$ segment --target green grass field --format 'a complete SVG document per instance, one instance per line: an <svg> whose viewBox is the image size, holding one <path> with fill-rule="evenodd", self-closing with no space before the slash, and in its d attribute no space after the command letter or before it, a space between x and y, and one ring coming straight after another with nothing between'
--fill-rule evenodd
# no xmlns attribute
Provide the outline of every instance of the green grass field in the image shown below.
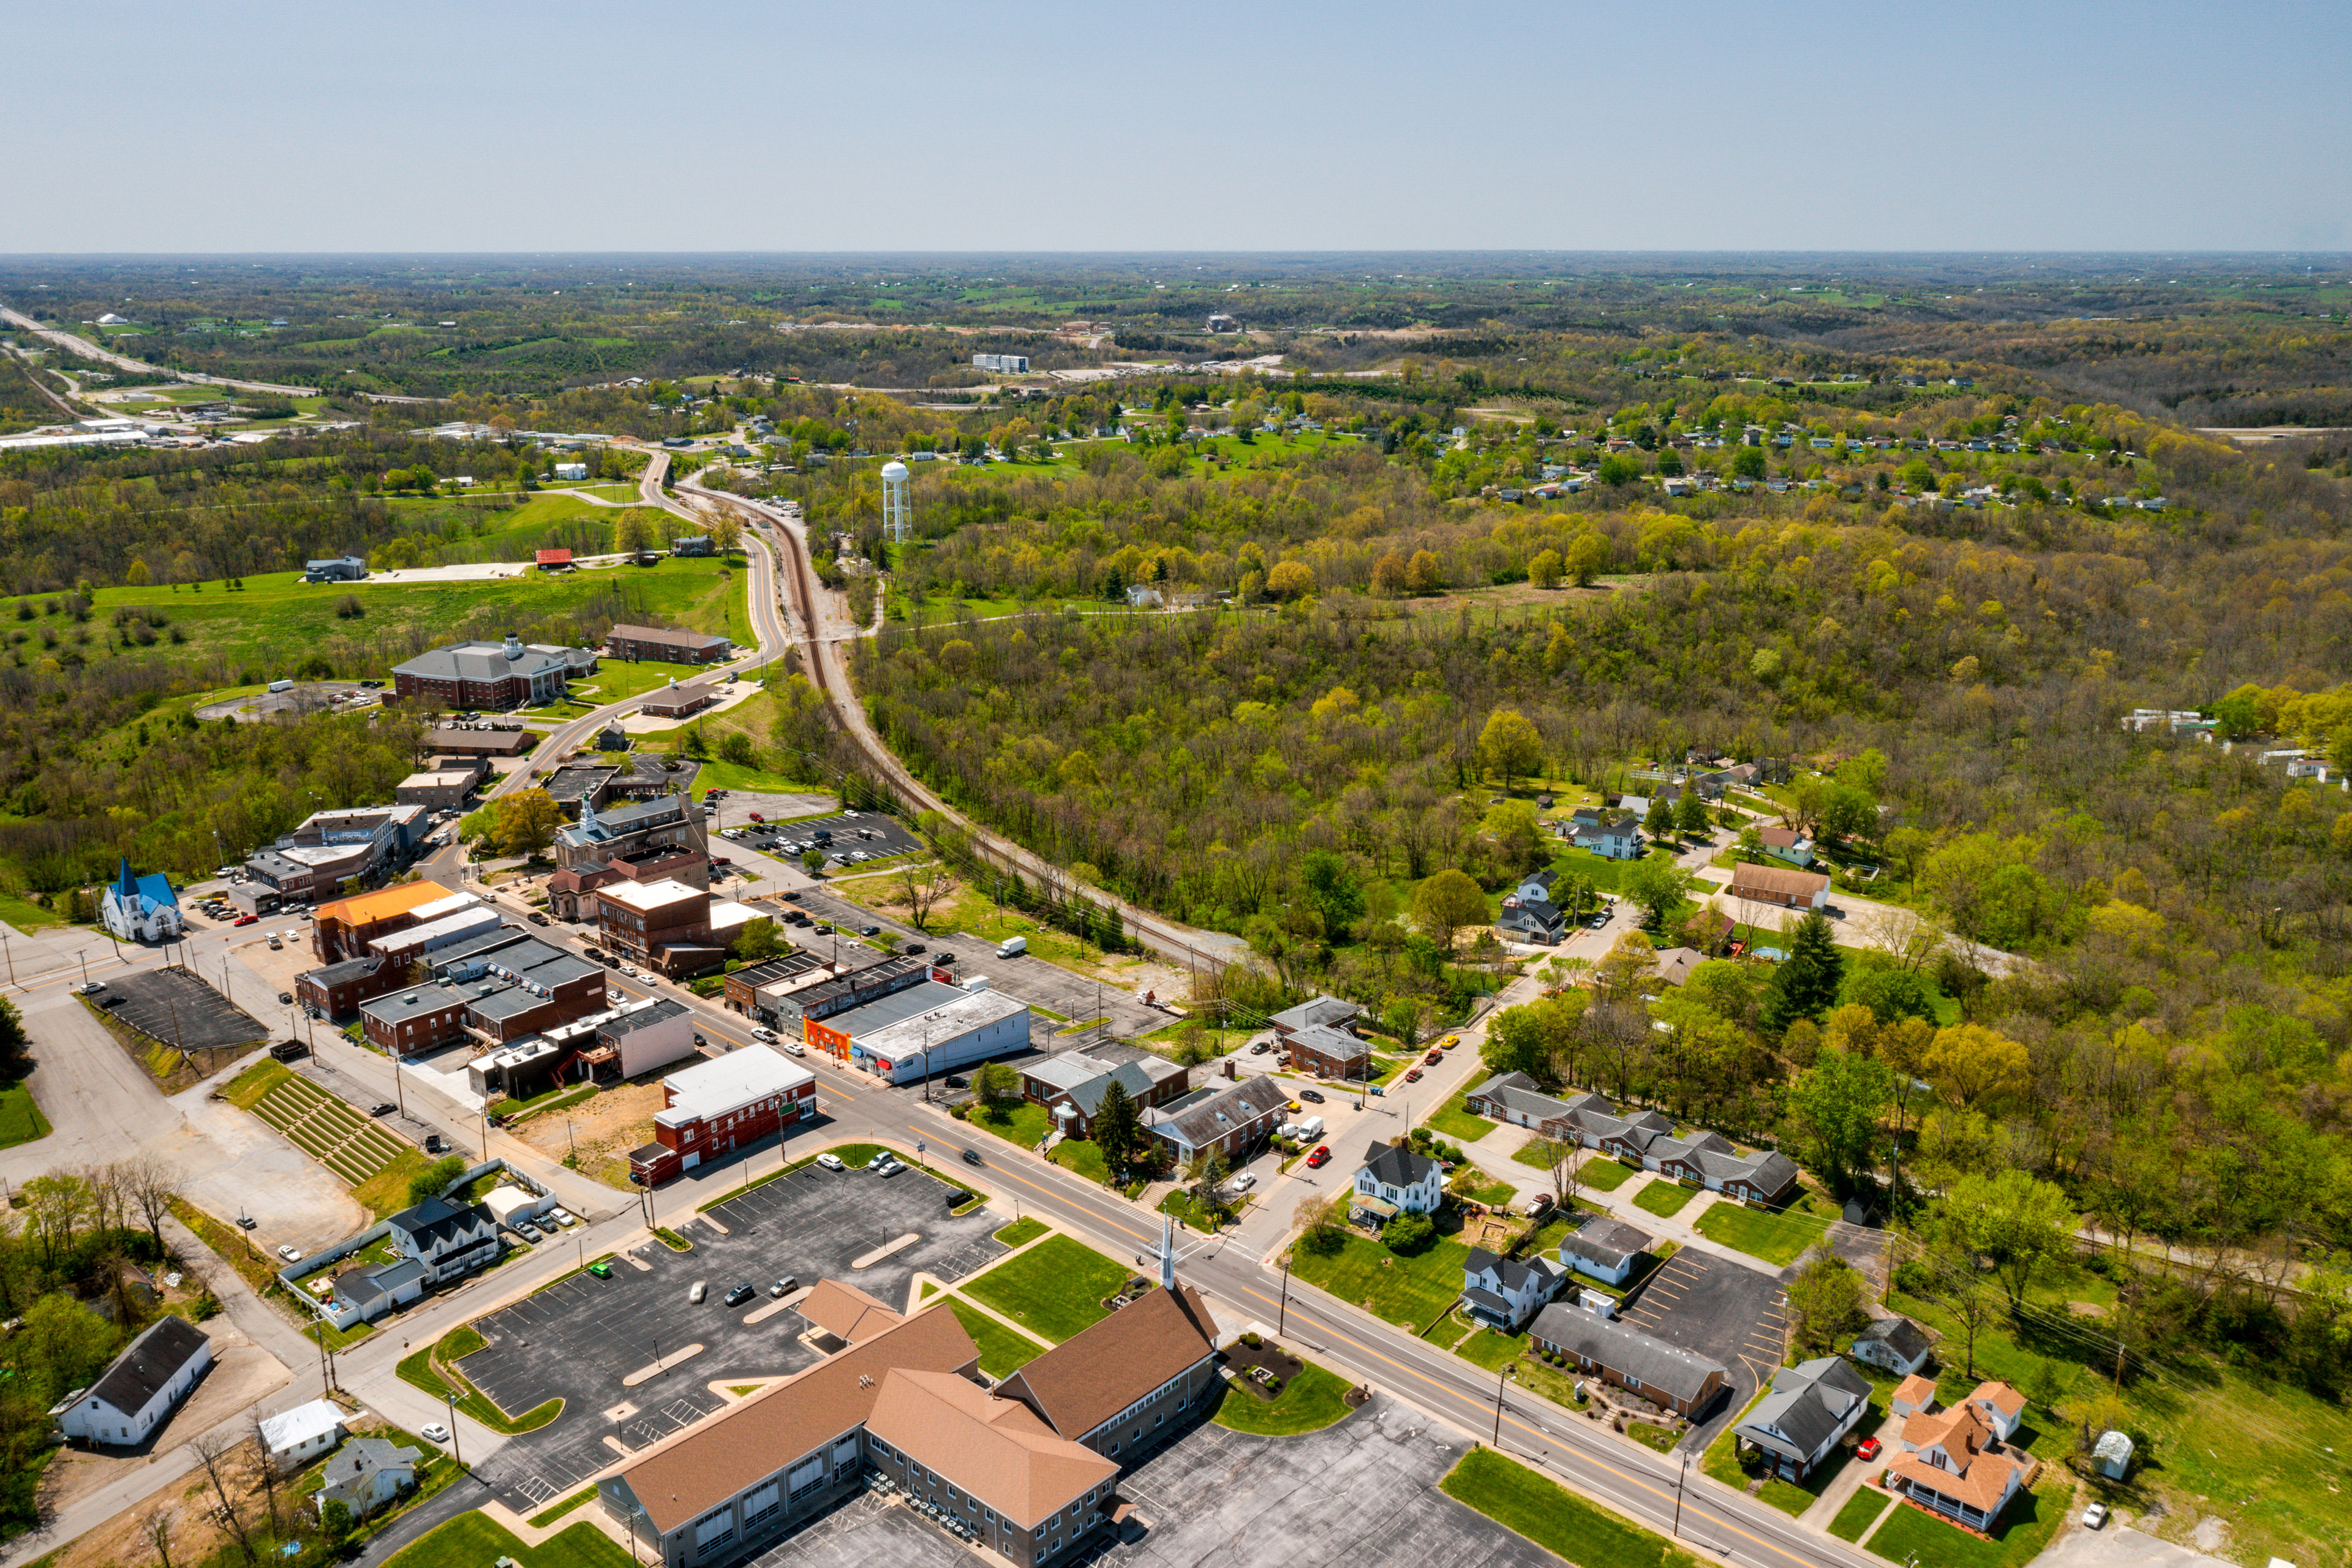
<svg viewBox="0 0 2352 1568"><path fill-rule="evenodd" d="M1427 1118L1425 1124L1434 1131L1461 1143L1475 1142L1495 1130L1496 1123L1467 1112L1465 1106L1469 1090L1465 1089L1451 1097L1433 1113Z"/></svg>
<svg viewBox="0 0 2352 1568"><path fill-rule="evenodd" d="M221 584L102 588L94 592L94 626L106 626L115 607L158 608L187 641L124 649L121 658L184 663L211 658L276 673L318 652L336 664L338 674L362 669L366 649L401 650L391 658L406 658L405 638L414 632L435 643L462 637L496 637L507 621L571 614L599 595L626 590L632 615L655 614L697 629L751 642L744 592L749 574L715 558L666 559L653 568L622 567L550 577L530 571L513 579L444 582L365 581L354 584L303 584L295 572L248 575L241 591ZM365 613L346 619L335 612L347 595L357 599ZM33 628L41 624L43 599L35 597ZM0 604L0 614L14 615L14 601Z"/></svg>
<svg viewBox="0 0 2352 1568"><path fill-rule="evenodd" d="M1662 1178L1646 1184L1632 1200L1635 1207L1662 1217L1670 1217L1679 1213L1703 1189L1685 1186L1678 1183Z"/></svg>
<svg viewBox="0 0 2352 1568"><path fill-rule="evenodd" d="M1417 1256L1396 1255L1382 1244L1351 1234L1330 1255L1318 1255L1302 1247L1294 1248L1293 1276L1352 1304L1360 1305L1384 1320L1418 1331L1441 1314L1461 1292L1468 1248L1458 1241L1440 1238Z"/></svg>
<svg viewBox="0 0 2352 1568"><path fill-rule="evenodd" d="M960 1287L961 1291L1034 1332L1049 1343L1064 1342L1109 1313L1099 1302L1117 1293L1129 1277L1128 1268L1066 1237L1057 1235Z"/></svg>
<svg viewBox="0 0 2352 1568"><path fill-rule="evenodd" d="M1045 1233L1048 1227L1040 1220L1032 1217L1022 1219L995 1232L994 1238L1008 1247L1018 1247Z"/></svg>
<svg viewBox="0 0 2352 1568"><path fill-rule="evenodd" d="M20 931L34 931L65 926L68 922L54 911L13 892L0 890L0 921Z"/></svg>
<svg viewBox="0 0 2352 1568"><path fill-rule="evenodd" d="M1718 1199L1698 1215L1692 1225L1702 1236L1779 1267L1788 1265L1822 1239L1829 1223L1836 1217L1834 1208L1808 1194L1780 1213L1748 1208L1735 1200Z"/></svg>
<svg viewBox="0 0 2352 1568"><path fill-rule="evenodd" d="M971 1337L980 1352L981 1369L992 1378L1003 1379L1045 1351L1045 1346L1003 1326L991 1316L951 1296L947 1303Z"/></svg>
<svg viewBox="0 0 2352 1568"><path fill-rule="evenodd" d="M2011 1500L1988 1541L1907 1505L1898 1506L1870 1537L1866 1550L1893 1563L1916 1568L2020 1568L2039 1554L2065 1516L2074 1488L2062 1470L2051 1468L2032 1489Z"/></svg>
<svg viewBox="0 0 2352 1568"><path fill-rule="evenodd" d="M1580 1498L1531 1469L1481 1446L1467 1454L1440 1483L1444 1492L1580 1568L1695 1568L1696 1560L1667 1541Z"/></svg>
<svg viewBox="0 0 2352 1568"><path fill-rule="evenodd" d="M1608 1156L1595 1154L1587 1158L1579 1169L1580 1183L1584 1189L1598 1192L1613 1192L1639 1173L1635 1169Z"/></svg>
<svg viewBox="0 0 2352 1568"><path fill-rule="evenodd" d="M0 1147L9 1147L38 1140L49 1135L53 1130L35 1102L29 1090L21 1081L0 1087Z"/></svg>
<svg viewBox="0 0 2352 1568"><path fill-rule="evenodd" d="M1865 1486L1855 1493L1840 1510L1829 1526L1829 1531L1837 1538L1851 1542L1858 1542L1870 1526L1886 1508L1891 1500L1888 1494Z"/></svg>
<svg viewBox="0 0 2352 1568"><path fill-rule="evenodd" d="M1311 1363L1307 1364L1270 1401L1235 1383L1228 1386L1213 1419L1220 1425L1239 1431L1264 1436L1291 1436L1322 1429L1339 1422L1349 1413L1344 1398L1349 1385L1344 1379Z"/></svg>
<svg viewBox="0 0 2352 1568"><path fill-rule="evenodd" d="M524 1568L635 1568L630 1554L591 1522L582 1521L565 1529L538 1546L525 1546L517 1536L478 1512L467 1512L437 1527L391 1558L386 1568L484 1568L495 1562L510 1559Z"/></svg>

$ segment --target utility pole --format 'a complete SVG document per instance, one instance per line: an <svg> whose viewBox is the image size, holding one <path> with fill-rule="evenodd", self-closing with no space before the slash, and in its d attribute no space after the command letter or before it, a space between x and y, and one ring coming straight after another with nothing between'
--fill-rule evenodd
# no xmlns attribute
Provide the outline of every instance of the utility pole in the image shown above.
<svg viewBox="0 0 2352 1568"><path fill-rule="evenodd" d="M445 1394L445 1399L448 1411L453 1456L461 1470L465 1468L458 1435L459 1429L458 1419L456 1415L455 1406L457 1396L453 1391Z"/></svg>
<svg viewBox="0 0 2352 1568"><path fill-rule="evenodd" d="M1281 1336L1286 1328L1287 1287L1291 1272L1292 1261L1290 1253L1285 1252L1283 1282L1278 1316L1277 1337Z"/></svg>
<svg viewBox="0 0 2352 1568"><path fill-rule="evenodd" d="M1499 1449L1500 1443L1499 1431L1504 1405L1504 1389L1507 1382L1515 1376L1516 1363L1507 1363L1498 1371L1497 1390L1496 1400L1496 1417L1494 1432L1494 1446Z"/></svg>
<svg viewBox="0 0 2352 1568"><path fill-rule="evenodd" d="M1682 1456L1682 1464L1678 1472L1675 1500L1675 1510L1672 1531L1674 1536L1679 1539L1679 1522L1690 1462L1690 1455L1686 1450Z"/></svg>

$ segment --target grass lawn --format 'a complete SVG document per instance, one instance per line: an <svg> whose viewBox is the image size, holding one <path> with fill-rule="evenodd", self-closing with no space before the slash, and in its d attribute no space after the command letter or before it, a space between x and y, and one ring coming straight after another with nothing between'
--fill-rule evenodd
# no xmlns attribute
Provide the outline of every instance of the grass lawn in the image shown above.
<svg viewBox="0 0 2352 1568"><path fill-rule="evenodd" d="M368 1207L376 1219L383 1219L410 1205L409 1184L412 1177L425 1170L430 1163L417 1149L404 1146L390 1163L352 1189L354 1197Z"/></svg>
<svg viewBox="0 0 2352 1568"><path fill-rule="evenodd" d="M19 931L30 931L66 925L67 921L55 912L15 893L0 890L0 921Z"/></svg>
<svg viewBox="0 0 2352 1568"><path fill-rule="evenodd" d="M1581 1568L1690 1568L1697 1561L1665 1540L1581 1499L1529 1468L1481 1446L1469 1452L1441 1482L1441 1489L1449 1496Z"/></svg>
<svg viewBox="0 0 2352 1568"><path fill-rule="evenodd" d="M1600 1155L1595 1155L1588 1158L1579 1171L1580 1185L1587 1190L1601 1192L1612 1192L1638 1173L1634 1169L1616 1160Z"/></svg>
<svg viewBox="0 0 2352 1568"><path fill-rule="evenodd" d="M520 1416L510 1417L459 1373L452 1383L431 1364L437 1352L446 1367L457 1354L482 1348L481 1336L468 1326L462 1326L445 1336L436 1345L418 1350L399 1362L395 1370L401 1380L446 1404L452 1394L457 1394L456 1407L468 1416L507 1436L536 1430L554 1420L563 1408L564 1400L554 1397Z"/></svg>
<svg viewBox="0 0 2352 1568"><path fill-rule="evenodd" d="M1517 1189L1508 1183L1486 1176L1483 1172L1468 1169L1469 1180L1454 1190L1474 1201L1492 1206L1507 1205L1516 1196Z"/></svg>
<svg viewBox="0 0 2352 1568"><path fill-rule="evenodd" d="M1294 1248L1293 1275L1347 1301L1362 1306L1382 1319L1417 1331L1440 1315L1460 1295L1468 1247L1457 1241L1440 1238L1417 1256L1398 1256L1382 1244L1349 1234L1335 1252L1320 1256L1303 1247Z"/></svg>
<svg viewBox="0 0 2352 1568"><path fill-rule="evenodd" d="M1635 1207L1662 1217L1670 1217L1679 1213L1702 1189L1685 1186L1677 1182L1662 1178L1643 1187L1632 1200Z"/></svg>
<svg viewBox="0 0 2352 1568"><path fill-rule="evenodd" d="M968 1124L979 1127L1023 1148L1034 1148L1051 1130L1051 1116L1045 1108L1032 1101L1022 1100L1000 1107L974 1110L967 1119Z"/></svg>
<svg viewBox="0 0 2352 1568"><path fill-rule="evenodd" d="M980 1350L980 1367L992 1378L1003 1379L1041 1353L1046 1347L1009 1329L972 1306L950 1297L947 1302Z"/></svg>
<svg viewBox="0 0 2352 1568"><path fill-rule="evenodd" d="M477 1512L467 1512L437 1527L390 1559L387 1568L478 1568L500 1559L510 1559L524 1568L635 1568L629 1553L592 1523L582 1521L564 1530L536 1547L525 1546L516 1535Z"/></svg>
<svg viewBox="0 0 2352 1568"><path fill-rule="evenodd" d="M1469 1091L1466 1088L1451 1097L1433 1113L1426 1119L1425 1124L1434 1131L1463 1143L1475 1142L1492 1131L1497 1124L1467 1112L1465 1107Z"/></svg>
<svg viewBox="0 0 2352 1568"><path fill-rule="evenodd" d="M296 1076L289 1067L273 1059L264 1059L238 1073L222 1090L225 1099L242 1109L250 1110L278 1083Z"/></svg>
<svg viewBox="0 0 2352 1568"><path fill-rule="evenodd" d="M529 1522L535 1529L542 1529L551 1524L558 1519L588 1502L596 1496L597 1489L592 1486L572 1494L549 1508L530 1517Z"/></svg>
<svg viewBox="0 0 2352 1568"><path fill-rule="evenodd" d="M1308 1363L1271 1402L1236 1384L1228 1386L1214 1419L1218 1424L1237 1431L1265 1436L1288 1436L1318 1430L1337 1423L1349 1413L1343 1398L1349 1385L1344 1379Z"/></svg>
<svg viewBox="0 0 2352 1568"><path fill-rule="evenodd" d="M52 1128L42 1114L28 1090L20 1081L0 1088L0 1147L8 1147L38 1140L50 1134Z"/></svg>
<svg viewBox="0 0 2352 1568"><path fill-rule="evenodd" d="M1885 1510L1891 1500L1888 1494L1866 1486L1855 1493L1841 1509L1828 1528L1833 1536L1850 1542L1860 1541L1864 1533Z"/></svg>
<svg viewBox="0 0 2352 1568"><path fill-rule="evenodd" d="M802 781L713 758L703 761L691 787L692 797L699 801L710 787L719 787L733 791L793 795L833 793L821 784Z"/></svg>
<svg viewBox="0 0 2352 1568"><path fill-rule="evenodd" d="M995 1232L994 1238L1008 1247L1018 1247L1045 1233L1049 1227L1033 1216L1020 1220Z"/></svg>
<svg viewBox="0 0 2352 1568"><path fill-rule="evenodd" d="M1118 1293L1129 1277L1129 1269L1066 1236L1056 1235L961 1287L962 1292L1055 1344L1066 1340L1108 1314L1099 1301Z"/></svg>
<svg viewBox="0 0 2352 1568"><path fill-rule="evenodd" d="M1110 1184L1111 1175L1105 1159L1097 1144L1086 1140L1066 1140L1055 1146L1047 1157L1055 1163L1099 1184Z"/></svg>
<svg viewBox="0 0 2352 1568"><path fill-rule="evenodd" d="M1751 1209L1732 1199L1718 1199L1695 1219L1693 1227L1709 1239L1759 1258L1777 1267L1786 1266L1822 1239L1837 1211L1824 1201L1809 1193L1780 1212Z"/></svg>
<svg viewBox="0 0 2352 1568"><path fill-rule="evenodd" d="M1909 1505L1899 1505L1870 1538L1866 1550L1891 1562L1924 1568L2021 1568L2040 1552L2068 1512L2074 1488L2063 1471L2051 1468L2033 1489L2012 1500L1990 1540L1974 1535Z"/></svg>

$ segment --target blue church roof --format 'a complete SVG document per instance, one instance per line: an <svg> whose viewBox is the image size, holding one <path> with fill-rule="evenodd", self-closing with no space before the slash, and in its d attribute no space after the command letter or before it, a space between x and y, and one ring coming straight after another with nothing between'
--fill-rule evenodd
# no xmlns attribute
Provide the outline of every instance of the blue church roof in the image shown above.
<svg viewBox="0 0 2352 1568"><path fill-rule="evenodd" d="M143 900L149 908L177 907L178 900L166 875L162 873L134 876L125 857L121 859L116 890L126 905Z"/></svg>

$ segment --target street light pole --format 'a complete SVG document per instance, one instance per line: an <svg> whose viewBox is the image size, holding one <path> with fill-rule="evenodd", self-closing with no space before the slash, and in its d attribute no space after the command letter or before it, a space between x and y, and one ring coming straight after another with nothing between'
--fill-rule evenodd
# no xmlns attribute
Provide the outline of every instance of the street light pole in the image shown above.
<svg viewBox="0 0 2352 1568"><path fill-rule="evenodd" d="M462 1471L465 1468L459 1438L459 1423L455 1412L456 1397L454 1391L444 1394L448 1412L453 1457Z"/></svg>

